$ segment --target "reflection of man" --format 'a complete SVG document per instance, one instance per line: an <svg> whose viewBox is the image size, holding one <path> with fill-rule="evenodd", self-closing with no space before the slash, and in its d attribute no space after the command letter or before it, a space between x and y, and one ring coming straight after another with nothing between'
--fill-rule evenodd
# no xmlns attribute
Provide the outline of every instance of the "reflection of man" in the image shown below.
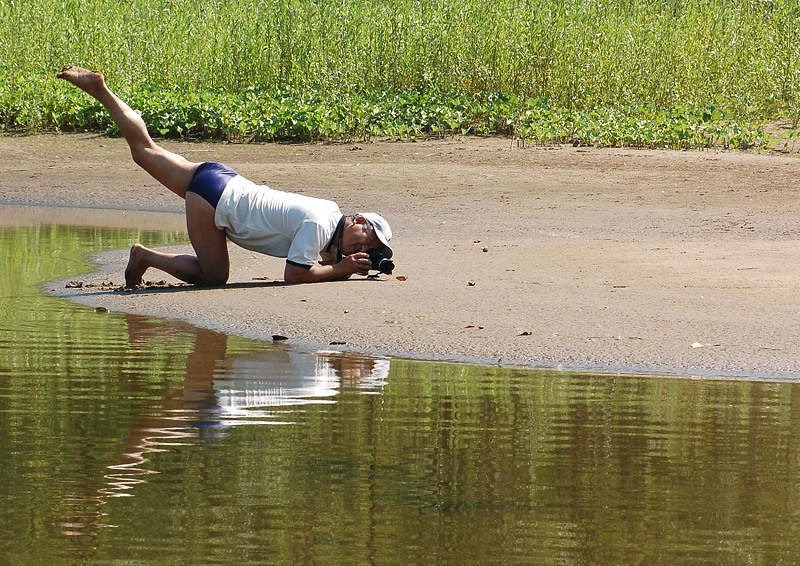
<svg viewBox="0 0 800 566"><path fill-rule="evenodd" d="M341 384L374 389L383 385L388 374L389 364L388 359L374 359L328 353L322 355L279 350L261 352L228 358L219 366L213 384L216 408L219 418L256 416L253 408L261 408L304 404L333 402L330 398L338 394Z"/></svg>
<svg viewBox="0 0 800 566"><path fill-rule="evenodd" d="M303 353L284 350L265 350L244 354L228 355L228 335L187 325L186 330L194 335L194 346L186 360L186 371L182 394L165 393L159 407L145 407L125 442L118 460L140 464L147 460L143 455L152 450L147 446L155 439L189 435L188 431L179 429L169 414L191 412L189 418L197 428L214 428L239 424L256 424L252 419L274 416L258 409L312 403L332 403L342 386L356 387L365 392L376 392L384 385L389 373L389 360L384 358L370 358L333 352ZM133 348L146 348L149 340L158 340L158 330L152 327L161 323L149 318L128 315L129 342Z"/></svg>
<svg viewBox="0 0 800 566"><path fill-rule="evenodd" d="M88 535L99 527L109 526L107 515L98 511L93 516L90 509L103 504L106 498L133 495L131 491L136 485L146 482L149 475L159 473L146 466L150 453L167 451L171 445L177 448L196 435L196 430L238 424L258 424L252 417L274 416L266 412L253 409L310 403L333 403L332 397L338 394L341 385L362 388L364 392L373 392L385 384L389 369L389 360L358 357L329 352L309 354L280 350L265 350L247 354L228 354L228 335L187 325L183 328L194 337L194 344L186 359L183 389L167 389L151 397L153 402L138 407L130 419L135 423L103 474L101 488L92 479L75 483L75 491L65 497L65 511L62 517L63 535ZM181 337L175 333L175 323L167 323L151 318L129 315L127 319L130 348L147 349L151 341L160 340L165 334ZM80 517L73 515L75 508L82 510ZM159 331L159 326L166 326L164 333ZM165 380L165 386L175 382ZM101 516L106 518L95 522Z"/></svg>
<svg viewBox="0 0 800 566"><path fill-rule="evenodd" d="M322 351L317 354L326 354L325 360L333 366L343 385L367 390L376 389L385 385L389 374L390 360L385 358L373 358L342 355L336 352L328 352Z"/></svg>

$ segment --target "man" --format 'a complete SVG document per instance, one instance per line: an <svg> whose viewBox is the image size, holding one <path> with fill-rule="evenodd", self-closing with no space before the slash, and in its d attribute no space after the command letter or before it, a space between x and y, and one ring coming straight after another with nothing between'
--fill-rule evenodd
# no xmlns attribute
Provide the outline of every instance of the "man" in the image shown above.
<svg viewBox="0 0 800 566"><path fill-rule="evenodd" d="M56 76L85 91L104 106L128 143L134 162L167 188L185 200L186 219L189 238L196 255L181 255L164 253L136 244L131 248L125 276L126 287L140 286L147 268L156 268L190 284L223 285L229 278L228 239L245 248L273 256L286 258L284 277L286 282L299 283L345 279L354 274L367 275L370 269L377 269L382 259L389 266L382 270L391 274L391 229L385 219L374 212L343 216L337 205L330 201L278 191L254 184L223 164L213 162L197 163L162 148L152 140L141 117L109 89L102 74L77 67L65 67Z"/></svg>

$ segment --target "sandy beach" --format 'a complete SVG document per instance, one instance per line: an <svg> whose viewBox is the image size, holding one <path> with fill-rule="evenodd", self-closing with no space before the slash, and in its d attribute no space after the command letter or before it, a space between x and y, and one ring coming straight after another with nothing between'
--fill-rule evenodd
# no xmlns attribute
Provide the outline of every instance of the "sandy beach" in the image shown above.
<svg viewBox="0 0 800 566"><path fill-rule="evenodd" d="M376 211L392 222L397 269L390 277L288 286L282 282L283 260L255 254L230 245L232 269L228 286L212 288L174 286L120 292L128 250L98 254L98 271L78 278L84 287L67 286L65 280L46 285L48 291L83 304L123 312L162 316L265 340L281 334L290 346L511 366L729 377L800 378L800 232L798 228L800 161L795 154L756 154L718 151L670 151L522 146L509 139L452 138L417 142L382 140L361 143L245 145L167 142L163 145L192 159L224 161L257 183L336 201L345 213ZM0 223L53 222L149 228L183 229L182 202L132 164L124 140L85 134L0 137ZM150 271L146 281L172 281L161 272Z"/></svg>

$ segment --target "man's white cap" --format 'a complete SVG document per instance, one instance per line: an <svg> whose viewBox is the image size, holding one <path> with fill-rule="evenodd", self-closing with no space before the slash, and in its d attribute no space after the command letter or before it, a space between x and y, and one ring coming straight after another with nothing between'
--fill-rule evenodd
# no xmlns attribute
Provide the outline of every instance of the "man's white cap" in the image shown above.
<svg viewBox="0 0 800 566"><path fill-rule="evenodd" d="M387 259L391 258L393 253L389 243L392 238L392 231L387 221L383 217L376 213L360 213L360 215L367 219L372 225L376 234L381 242L385 247L385 251L383 255Z"/></svg>

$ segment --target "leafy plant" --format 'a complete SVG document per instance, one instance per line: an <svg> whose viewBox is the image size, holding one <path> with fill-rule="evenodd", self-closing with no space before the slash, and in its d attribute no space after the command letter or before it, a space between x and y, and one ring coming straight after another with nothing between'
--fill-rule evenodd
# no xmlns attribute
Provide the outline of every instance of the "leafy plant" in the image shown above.
<svg viewBox="0 0 800 566"><path fill-rule="evenodd" d="M239 0L154 0L0 1L0 127L7 130L114 129L98 107L51 79L57 69L70 62L101 69L118 92L132 98L157 135L246 141L338 139L377 136L513 135L534 143L565 143L659 147L745 147L761 143L760 125L779 116L800 116L800 63L794 38L800 36L800 10L794 0L749 1L687 0L681 2L573 0L447 0Z"/></svg>

